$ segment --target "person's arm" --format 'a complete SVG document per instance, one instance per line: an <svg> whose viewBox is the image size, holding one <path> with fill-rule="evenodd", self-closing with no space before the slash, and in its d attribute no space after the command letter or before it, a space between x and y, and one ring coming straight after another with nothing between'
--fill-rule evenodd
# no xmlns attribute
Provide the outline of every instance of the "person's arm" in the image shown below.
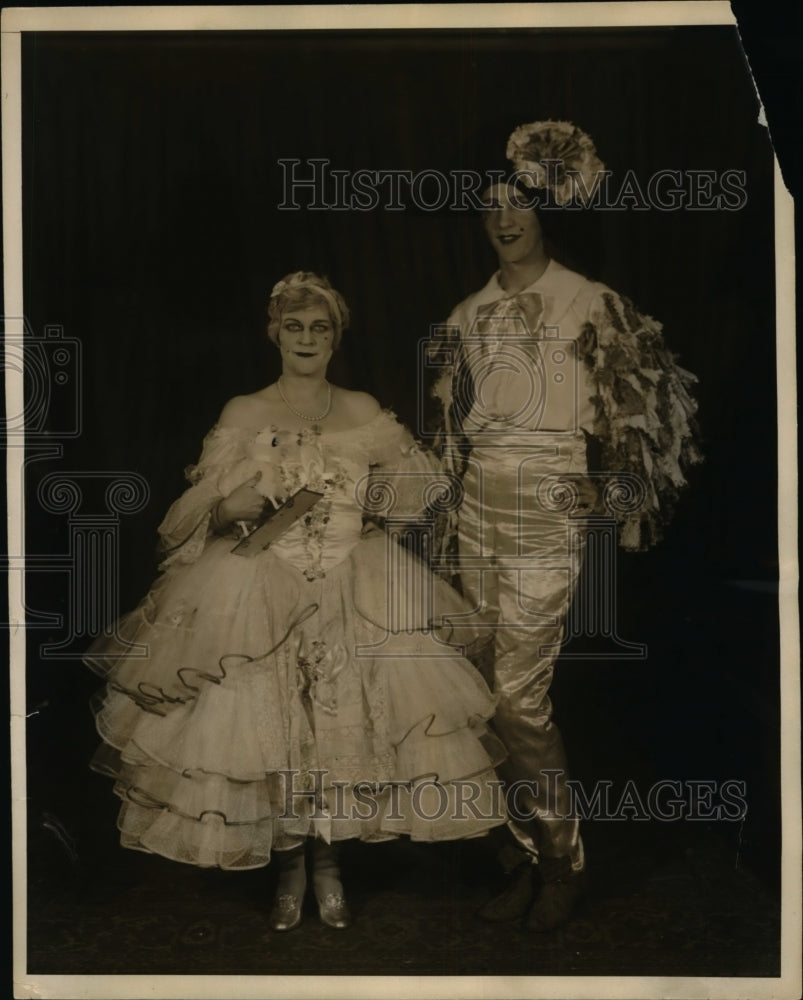
<svg viewBox="0 0 803 1000"><path fill-rule="evenodd" d="M275 468L263 461L261 470L233 489L224 486L210 513L209 530L216 534L226 535L235 523L247 525L260 520L263 515L267 499L277 509L285 497ZM249 433L245 429L256 425L261 417L259 405L253 396L238 396L231 399L224 407L216 426L221 432L243 437Z"/></svg>
<svg viewBox="0 0 803 1000"><path fill-rule="evenodd" d="M232 511L222 505L226 498L219 484L226 473L245 457L245 433L233 422L223 423L223 414L220 420L205 438L201 456L197 464L187 468L185 474L190 486L171 506L159 527L159 550L163 557L161 565L163 569L175 564L185 564L195 562L205 547L208 538L213 531L223 532L233 521L226 520ZM232 414L231 403L222 412Z"/></svg>
<svg viewBox="0 0 803 1000"><path fill-rule="evenodd" d="M211 510L209 527L212 532L218 534L226 534L234 523L257 521L262 516L266 501L265 497L255 489L255 485L260 481L260 475L256 474L235 489L229 494L218 499Z"/></svg>

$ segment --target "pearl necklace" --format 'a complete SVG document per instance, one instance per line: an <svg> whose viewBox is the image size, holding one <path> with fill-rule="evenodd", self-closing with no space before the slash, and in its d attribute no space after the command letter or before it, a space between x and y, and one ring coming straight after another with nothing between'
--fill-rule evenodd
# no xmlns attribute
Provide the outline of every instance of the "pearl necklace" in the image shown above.
<svg viewBox="0 0 803 1000"><path fill-rule="evenodd" d="M310 422L317 422L324 419L329 413L331 409L332 399L332 389L327 380L324 380L327 387L328 393L327 403L325 409L320 415L314 416L309 416L301 412L292 406L282 391L281 382L281 375L276 384L278 392L283 402L292 413L301 419Z"/></svg>

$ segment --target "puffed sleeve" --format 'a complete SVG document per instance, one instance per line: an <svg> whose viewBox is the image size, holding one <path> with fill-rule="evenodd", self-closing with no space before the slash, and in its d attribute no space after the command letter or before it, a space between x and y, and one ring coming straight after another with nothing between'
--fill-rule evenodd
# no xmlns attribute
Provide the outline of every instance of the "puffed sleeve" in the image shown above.
<svg viewBox="0 0 803 1000"><path fill-rule="evenodd" d="M363 504L369 514L378 505L382 514L413 518L438 499L438 491L448 487L449 481L439 461L432 452L425 450L391 412L384 411L374 423L369 450L371 474Z"/></svg>
<svg viewBox="0 0 803 1000"><path fill-rule="evenodd" d="M159 528L159 551L163 555L162 570L177 564L187 564L196 561L203 550L210 531L211 510L226 493L221 488L222 481L245 456L245 433L238 428L216 427L205 437L201 456L197 464L186 469L185 476L191 485L171 506Z"/></svg>
<svg viewBox="0 0 803 1000"><path fill-rule="evenodd" d="M618 497L612 496L608 506L619 523L621 547L634 551L647 549L661 539L663 526L671 517L679 492L687 485L686 471L702 460L696 418L697 404L690 393L697 378L679 366L665 345L661 325L648 316L641 315L629 300L601 286L591 302L587 319L580 338L580 355L589 371L594 389L595 418L592 431L601 443L603 469L607 472L629 474L636 491L630 496L625 479Z"/></svg>

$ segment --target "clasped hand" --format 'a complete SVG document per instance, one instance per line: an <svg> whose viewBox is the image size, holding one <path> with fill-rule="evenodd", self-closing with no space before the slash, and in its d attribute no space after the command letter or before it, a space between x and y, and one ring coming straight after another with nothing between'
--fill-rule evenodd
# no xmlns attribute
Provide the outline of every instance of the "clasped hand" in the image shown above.
<svg viewBox="0 0 803 1000"><path fill-rule="evenodd" d="M285 496L277 491L266 496L254 487L261 480L261 474L257 473L235 489L219 503L217 513L220 521L228 524L241 521L248 522L258 522L266 512L265 508L269 503L276 509L284 502Z"/></svg>

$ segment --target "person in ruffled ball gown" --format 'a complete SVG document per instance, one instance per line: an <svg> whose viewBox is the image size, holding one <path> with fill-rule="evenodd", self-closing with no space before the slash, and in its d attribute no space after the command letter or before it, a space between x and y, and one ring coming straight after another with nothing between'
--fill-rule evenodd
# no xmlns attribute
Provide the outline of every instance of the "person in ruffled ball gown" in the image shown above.
<svg viewBox="0 0 803 1000"><path fill-rule="evenodd" d="M93 707L102 742L91 766L115 778L122 846L196 865L240 870L278 864L278 888L269 919L276 932L299 926L307 882L307 853L311 854L313 888L322 922L343 929L351 922L338 867L338 846L345 838L380 842L403 834L426 842L479 836L505 821L493 768L505 752L486 727L496 704L483 680L445 627L449 613L466 612L462 598L401 546L393 555L403 578L432 593L431 610L410 605L393 631L399 655L379 655L388 632L394 581L388 578L388 539L381 530L365 530L361 502L368 473L397 485L397 512L417 514L422 506L420 482L441 470L435 459L418 448L410 433L369 395L332 386L326 379L327 366L349 320L347 305L324 277L299 271L278 282L270 296L268 334L281 354L281 378L260 391L232 399L207 437L198 464L187 471L191 486L171 507L159 529L164 557L161 574L142 603L92 644L85 661L108 681ZM256 557L246 559L232 550L272 507L305 486L323 495L316 504ZM376 656L359 647L379 646Z"/></svg>

